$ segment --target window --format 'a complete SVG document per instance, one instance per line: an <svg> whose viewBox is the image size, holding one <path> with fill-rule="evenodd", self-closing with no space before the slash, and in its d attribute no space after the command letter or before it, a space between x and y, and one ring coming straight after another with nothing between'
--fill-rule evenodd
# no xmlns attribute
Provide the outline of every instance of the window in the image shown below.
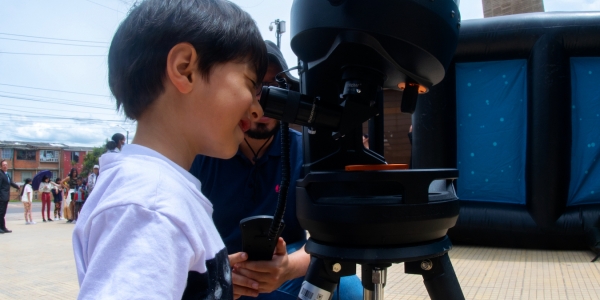
<svg viewBox="0 0 600 300"><path fill-rule="evenodd" d="M51 171L51 180L56 180L57 177L58 179L58 171Z"/></svg>
<svg viewBox="0 0 600 300"><path fill-rule="evenodd" d="M58 162L59 158L59 151L51 150L41 150L40 153L40 162Z"/></svg>
<svg viewBox="0 0 600 300"><path fill-rule="evenodd" d="M28 179L33 179L32 172L30 171L22 171L21 174L21 182L25 182L25 179L30 178Z"/></svg>
<svg viewBox="0 0 600 300"><path fill-rule="evenodd" d="M17 150L17 160L36 160L36 151L34 150Z"/></svg>
<svg viewBox="0 0 600 300"><path fill-rule="evenodd" d="M79 162L79 152L72 152L71 155L71 161L77 163Z"/></svg>
<svg viewBox="0 0 600 300"><path fill-rule="evenodd" d="M8 160L12 160L13 158L13 149L11 148L3 148L2 151L2 159Z"/></svg>

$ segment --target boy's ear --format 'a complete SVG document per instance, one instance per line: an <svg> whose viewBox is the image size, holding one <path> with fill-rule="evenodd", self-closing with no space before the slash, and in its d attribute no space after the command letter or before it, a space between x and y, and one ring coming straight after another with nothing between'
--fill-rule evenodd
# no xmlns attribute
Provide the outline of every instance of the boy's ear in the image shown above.
<svg viewBox="0 0 600 300"><path fill-rule="evenodd" d="M188 43L179 43L170 50L167 59L167 64L166 69L168 78L171 82L181 93L186 94L192 90L194 81L196 76L194 72L197 67L197 53L194 47Z"/></svg>

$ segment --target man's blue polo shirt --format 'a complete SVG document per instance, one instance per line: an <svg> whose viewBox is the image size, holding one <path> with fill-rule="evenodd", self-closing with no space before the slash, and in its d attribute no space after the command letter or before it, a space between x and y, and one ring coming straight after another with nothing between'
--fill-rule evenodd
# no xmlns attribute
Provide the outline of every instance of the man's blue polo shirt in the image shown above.
<svg viewBox="0 0 600 300"><path fill-rule="evenodd" d="M189 172L200 180L202 193L212 202L214 208L213 217L214 222L230 254L240 252L242 248L242 244L239 223L243 218L259 215L274 215L277 206L281 176L281 132L278 132L264 155L253 165L249 159L239 150L233 158L226 160L197 155ZM290 129L290 149L291 175L284 220L286 224L282 236L288 245L306 239L306 233L300 226L296 217L296 193L295 184L301 175L303 162L302 151L302 135L297 131Z"/></svg>

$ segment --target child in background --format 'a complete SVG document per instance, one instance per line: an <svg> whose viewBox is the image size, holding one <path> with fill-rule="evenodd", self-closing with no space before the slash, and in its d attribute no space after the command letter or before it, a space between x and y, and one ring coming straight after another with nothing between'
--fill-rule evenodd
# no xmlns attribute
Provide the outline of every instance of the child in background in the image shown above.
<svg viewBox="0 0 600 300"><path fill-rule="evenodd" d="M235 4L224 0L148 0L137 2L115 33L108 53L109 85L117 103L127 118L138 121L135 139L118 154L102 155L99 161L102 173L81 212L73 234L73 246L80 287L78 299L232 299L235 295L230 265L246 259L248 255L230 258L212 219L212 205L200 191L200 182L187 171L197 154L225 158L233 158L251 123L264 115L258 102L262 80L267 68L266 48L255 22Z"/></svg>
<svg viewBox="0 0 600 300"><path fill-rule="evenodd" d="M53 195L55 207L54 210L54 215L55 219L60 220L64 219L62 217L61 206L63 199L63 194L64 188L61 184L60 186L61 180L62 179L58 178L57 178L55 182L56 184L52 190L51 192Z"/></svg>
<svg viewBox="0 0 600 300"><path fill-rule="evenodd" d="M86 185L83 184L82 178L77 178L77 183L74 194L74 199L73 219L73 223L76 223L77 220L82 207L85 200L85 198L87 190Z"/></svg>
<svg viewBox="0 0 600 300"><path fill-rule="evenodd" d="M24 212L25 220L27 225L33 224L37 224L32 219L31 209L33 194L33 189L31 184L32 180L28 177L25 181L24 187L22 189L21 200L24 206Z"/></svg>

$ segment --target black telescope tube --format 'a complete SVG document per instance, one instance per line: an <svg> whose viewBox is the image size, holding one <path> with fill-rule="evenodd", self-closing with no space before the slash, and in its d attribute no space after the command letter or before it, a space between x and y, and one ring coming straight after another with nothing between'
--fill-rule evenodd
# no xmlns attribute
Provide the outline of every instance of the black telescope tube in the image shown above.
<svg viewBox="0 0 600 300"><path fill-rule="evenodd" d="M339 126L343 108L341 107L326 107L319 102L319 98L313 98L294 91L273 87L263 87L260 100L265 116L286 122L309 127L330 129L335 131Z"/></svg>

